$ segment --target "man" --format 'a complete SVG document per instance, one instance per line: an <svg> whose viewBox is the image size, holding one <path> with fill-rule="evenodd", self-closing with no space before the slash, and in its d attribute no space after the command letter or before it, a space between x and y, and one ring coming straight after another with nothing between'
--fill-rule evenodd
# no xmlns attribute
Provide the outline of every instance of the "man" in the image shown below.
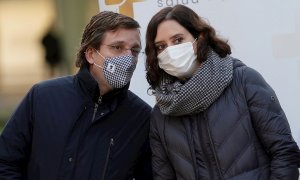
<svg viewBox="0 0 300 180"><path fill-rule="evenodd" d="M151 107L127 89L134 70L141 47L139 24L131 18L117 13L109 12L101 12L92 18L90 22L86 27L83 34L80 48L77 57L76 66L81 68L75 76L64 77L39 83L32 88L21 103L5 128L0 138L0 179L59 180L93 180L114 179L118 180L127 179L151 179L151 154L148 150L148 143L149 119Z"/></svg>

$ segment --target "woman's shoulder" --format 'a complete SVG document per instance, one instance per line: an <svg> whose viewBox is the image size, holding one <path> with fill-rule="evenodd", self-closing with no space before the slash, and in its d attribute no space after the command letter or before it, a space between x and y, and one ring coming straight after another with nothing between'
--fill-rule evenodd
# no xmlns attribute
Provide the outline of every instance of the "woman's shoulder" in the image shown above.
<svg viewBox="0 0 300 180"><path fill-rule="evenodd" d="M256 70L253 68L246 65L245 63L238 59L233 59L233 68L234 78L237 79L241 79L241 80L249 83L254 82L261 81L265 81L261 74Z"/></svg>
<svg viewBox="0 0 300 180"><path fill-rule="evenodd" d="M158 116L162 117L163 115L157 103L152 109L151 116L153 117L154 116Z"/></svg>
<svg viewBox="0 0 300 180"><path fill-rule="evenodd" d="M266 85L267 83L263 76L258 71L253 68L246 65L245 63L238 59L234 59L233 65L234 73L234 78L240 80L244 83L249 84L257 84Z"/></svg>

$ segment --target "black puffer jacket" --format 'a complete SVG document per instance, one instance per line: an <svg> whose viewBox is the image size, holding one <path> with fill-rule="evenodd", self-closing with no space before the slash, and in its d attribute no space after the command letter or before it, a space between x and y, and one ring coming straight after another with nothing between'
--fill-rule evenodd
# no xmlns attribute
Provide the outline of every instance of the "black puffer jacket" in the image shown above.
<svg viewBox="0 0 300 180"><path fill-rule="evenodd" d="M292 137L287 119L278 101L274 92L261 76L261 75L254 70L246 66L238 60L234 60L234 73L232 83L227 87L219 98L207 109L203 112L194 115L174 117L170 116L164 116L157 106L153 109L150 133L150 140L153 153L153 163L154 179L160 179L164 180L173 179L196 180L194 179L209 180L223 179L238 180L298 180L298 165L300 161L299 149Z"/></svg>

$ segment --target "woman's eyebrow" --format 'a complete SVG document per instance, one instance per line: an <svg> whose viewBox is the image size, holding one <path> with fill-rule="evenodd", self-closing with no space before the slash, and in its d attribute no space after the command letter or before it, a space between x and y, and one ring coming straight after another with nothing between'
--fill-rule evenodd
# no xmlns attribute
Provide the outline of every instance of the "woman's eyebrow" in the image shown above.
<svg viewBox="0 0 300 180"><path fill-rule="evenodd" d="M184 35L185 34L179 33L174 35L173 35L168 39L172 39L171 40ZM164 42L163 40L161 41L154 42L154 44L158 44Z"/></svg>

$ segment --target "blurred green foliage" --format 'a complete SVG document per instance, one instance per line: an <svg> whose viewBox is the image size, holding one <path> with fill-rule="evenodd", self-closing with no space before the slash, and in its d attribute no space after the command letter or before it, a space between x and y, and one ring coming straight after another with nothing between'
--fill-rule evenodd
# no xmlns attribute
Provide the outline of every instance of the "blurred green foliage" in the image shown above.
<svg viewBox="0 0 300 180"><path fill-rule="evenodd" d="M0 112L0 133L1 133L6 123L11 115L12 111L9 109L1 109Z"/></svg>
<svg viewBox="0 0 300 180"><path fill-rule="evenodd" d="M2 131L4 126L4 123L1 122L0 127L0 135Z"/></svg>

